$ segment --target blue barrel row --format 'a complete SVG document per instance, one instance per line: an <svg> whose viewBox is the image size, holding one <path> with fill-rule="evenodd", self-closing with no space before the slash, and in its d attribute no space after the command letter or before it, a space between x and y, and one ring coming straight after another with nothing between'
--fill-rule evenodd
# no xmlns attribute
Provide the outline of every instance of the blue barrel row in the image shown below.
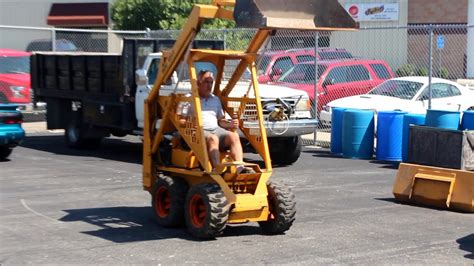
<svg viewBox="0 0 474 266"><path fill-rule="evenodd" d="M404 112L396 111L390 111L378 112L376 156L376 160L399 161L406 161L408 156L408 151L409 125L423 125L449 129L474 130L474 111L467 111L463 112L463 118L460 125L460 112L450 111L428 110L426 115L422 114L408 114ZM349 109L341 108L333 108L331 120L332 121L331 138L331 153L336 154L341 154L345 157L363 159L370 159L373 157L374 135L374 112L371 110Z"/></svg>

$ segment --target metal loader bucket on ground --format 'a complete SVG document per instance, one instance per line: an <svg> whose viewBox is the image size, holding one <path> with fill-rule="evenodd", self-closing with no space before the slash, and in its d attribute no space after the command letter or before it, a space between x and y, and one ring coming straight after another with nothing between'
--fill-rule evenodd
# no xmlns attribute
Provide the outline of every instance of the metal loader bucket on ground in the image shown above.
<svg viewBox="0 0 474 266"><path fill-rule="evenodd" d="M257 28L284 29L307 30L330 30L357 29L359 26L339 3L337 0L243 0L236 0L234 11L234 18L238 27Z"/></svg>

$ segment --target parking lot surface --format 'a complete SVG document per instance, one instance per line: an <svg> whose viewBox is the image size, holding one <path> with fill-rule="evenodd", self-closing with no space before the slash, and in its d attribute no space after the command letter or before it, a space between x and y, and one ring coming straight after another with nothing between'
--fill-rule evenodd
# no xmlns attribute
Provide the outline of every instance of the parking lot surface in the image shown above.
<svg viewBox="0 0 474 266"><path fill-rule="evenodd" d="M0 264L49 263L53 264L90 263L119 264L131 263L198 264L355 264L458 264L472 265L474 261L474 215L394 203L391 193L397 166L374 161L350 160L331 156L325 149L307 147L298 161L292 166L275 168L272 178L284 181L293 189L297 199L297 218L293 226L285 235L271 236L262 235L256 223L228 226L222 237L211 241L201 241L191 238L183 228L173 229L162 228L154 222L150 205L150 195L141 187L141 143L138 137L106 139L100 149L91 151L66 149L62 133L37 130L30 132L22 146L15 149L9 160L0 162ZM246 154L247 159L258 160L254 154Z"/></svg>

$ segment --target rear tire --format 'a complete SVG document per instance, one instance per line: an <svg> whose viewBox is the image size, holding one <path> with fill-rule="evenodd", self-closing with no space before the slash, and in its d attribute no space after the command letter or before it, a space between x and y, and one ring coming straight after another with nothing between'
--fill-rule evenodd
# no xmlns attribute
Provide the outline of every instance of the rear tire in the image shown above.
<svg viewBox="0 0 474 266"><path fill-rule="evenodd" d="M79 149L92 149L97 148L102 140L101 137L92 138L88 138L84 137L86 130L83 125L73 120L69 124L65 130L65 139L67 144L70 148Z"/></svg>
<svg viewBox="0 0 474 266"><path fill-rule="evenodd" d="M296 205L295 196L287 186L284 186L274 181L268 181L267 185L268 193L268 199L270 214L267 221L259 222L260 227L263 233L269 235L281 234L288 230L292 225L295 219L296 213Z"/></svg>
<svg viewBox="0 0 474 266"><path fill-rule="evenodd" d="M208 183L203 183L191 187L186 196L185 213L185 218L187 227L190 234L197 238L208 239L214 238L222 234L228 219L230 207L224 194L220 187L216 184Z"/></svg>
<svg viewBox="0 0 474 266"><path fill-rule="evenodd" d="M157 223L162 226L169 227L176 227L184 225L184 207L185 199L188 188L188 184L181 178L165 176L159 176L152 191L152 206Z"/></svg>
<svg viewBox="0 0 474 266"><path fill-rule="evenodd" d="M9 157L12 152L13 149L8 147L0 147L0 160L4 160Z"/></svg>
<svg viewBox="0 0 474 266"><path fill-rule="evenodd" d="M270 156L273 164L278 165L290 165L297 161L300 156L302 149L302 141L300 135L295 137L281 138L275 138L270 141Z"/></svg>

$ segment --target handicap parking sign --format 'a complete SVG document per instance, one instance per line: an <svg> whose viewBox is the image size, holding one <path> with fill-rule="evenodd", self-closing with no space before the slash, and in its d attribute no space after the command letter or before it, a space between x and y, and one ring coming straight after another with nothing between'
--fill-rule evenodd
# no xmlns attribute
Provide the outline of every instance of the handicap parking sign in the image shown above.
<svg viewBox="0 0 474 266"><path fill-rule="evenodd" d="M438 35L437 40L437 48L439 49L443 49L444 47L444 36L442 35Z"/></svg>

